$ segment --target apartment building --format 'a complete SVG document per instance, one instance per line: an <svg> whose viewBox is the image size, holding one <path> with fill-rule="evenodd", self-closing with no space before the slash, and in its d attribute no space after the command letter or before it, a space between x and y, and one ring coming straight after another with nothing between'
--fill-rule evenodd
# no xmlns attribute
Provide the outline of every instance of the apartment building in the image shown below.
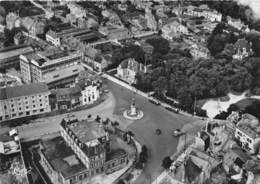
<svg viewBox="0 0 260 184"><path fill-rule="evenodd" d="M122 149L111 149L111 145L112 141L108 132L105 131L101 123L91 120L80 120L75 119L73 120L62 120L60 127L60 136L50 140L42 142L40 153L41 158L40 162L52 182L56 184L79 184L87 182L89 178L97 174L110 173L119 169L120 169L126 165L128 161L128 155L126 151Z"/></svg>
<svg viewBox="0 0 260 184"><path fill-rule="evenodd" d="M49 50L44 52L39 52L28 55L27 56L23 55L20 56L20 65L23 82L30 83L45 82L45 81L51 72L57 71L77 65L81 65L80 64L82 60L82 53L78 52L70 53L63 51L58 51L54 50L54 51Z"/></svg>
<svg viewBox="0 0 260 184"><path fill-rule="evenodd" d="M6 120L14 119L22 117L40 114L44 113L49 112L51 111L49 103L49 95L50 93L46 84L42 83L37 83L35 84L28 84L19 86L0 88L0 122Z"/></svg>

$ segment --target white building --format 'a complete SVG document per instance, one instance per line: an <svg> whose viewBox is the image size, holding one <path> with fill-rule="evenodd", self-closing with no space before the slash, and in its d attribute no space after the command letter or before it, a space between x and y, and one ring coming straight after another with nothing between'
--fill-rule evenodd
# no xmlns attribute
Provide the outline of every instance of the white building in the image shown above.
<svg viewBox="0 0 260 184"><path fill-rule="evenodd" d="M174 22L171 22L163 26L161 30L162 32L162 36L166 39L171 40L173 37L178 36L184 34L188 34L188 28L180 23L176 21L172 21Z"/></svg>
<svg viewBox="0 0 260 184"><path fill-rule="evenodd" d="M123 60L117 68L117 72L116 76L129 83L130 84L131 84L135 83L136 79L136 75L138 72L142 72L146 73L147 69L147 67L141 63L137 62L135 59L131 58Z"/></svg>
<svg viewBox="0 0 260 184"><path fill-rule="evenodd" d="M186 10L185 12L184 10L184 15L186 15L196 17L204 17L212 22L218 21L216 22L221 22L222 18L222 14L217 12L216 10L212 10L206 7L197 7L199 8L192 6L188 6Z"/></svg>
<svg viewBox="0 0 260 184"><path fill-rule="evenodd" d="M81 100L82 105L91 104L95 102L100 96L100 92L97 85L96 85L92 82L89 81L89 83L85 85L82 89L81 93L82 97L81 96L82 102Z"/></svg>
<svg viewBox="0 0 260 184"><path fill-rule="evenodd" d="M257 133L256 130L252 129L250 126L244 125L239 125L241 126L237 126L235 130L235 138L240 141L240 144L241 142L243 148L244 148L250 152L255 153L257 150L256 146L260 143L260 134Z"/></svg>
<svg viewBox="0 0 260 184"><path fill-rule="evenodd" d="M68 52L56 50L48 50L44 52L39 52L28 55L20 55L20 64L21 72L23 79L24 82L29 83L41 82L45 82L46 75L51 72L58 71L65 68L71 67L75 65L79 65L81 63L82 59L83 56L81 52L68 53Z"/></svg>
<svg viewBox="0 0 260 184"><path fill-rule="evenodd" d="M57 47L61 46L61 39L59 35L58 37L58 34L51 30L47 32L46 35L46 41L50 42Z"/></svg>
<svg viewBox="0 0 260 184"><path fill-rule="evenodd" d="M20 86L0 88L0 122L6 120L8 120L27 116L40 114L44 113L49 112L51 111L49 103L49 95L50 93L46 84L40 83L36 83L38 84L29 84Z"/></svg>
<svg viewBox="0 0 260 184"><path fill-rule="evenodd" d="M205 59L209 58L210 54L208 49L205 47L195 44L191 46L190 54L191 54L194 59L204 58Z"/></svg>

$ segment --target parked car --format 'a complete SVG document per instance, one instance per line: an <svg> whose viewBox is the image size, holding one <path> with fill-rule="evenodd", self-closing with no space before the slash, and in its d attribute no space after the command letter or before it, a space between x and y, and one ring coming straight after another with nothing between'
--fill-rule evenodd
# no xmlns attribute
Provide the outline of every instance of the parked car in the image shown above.
<svg viewBox="0 0 260 184"><path fill-rule="evenodd" d="M172 112L179 113L179 109L177 108L167 106L167 107L164 108Z"/></svg>
<svg viewBox="0 0 260 184"><path fill-rule="evenodd" d="M173 136L176 137L180 136L184 134L186 134L179 129L177 129L173 131Z"/></svg>
<svg viewBox="0 0 260 184"><path fill-rule="evenodd" d="M160 102L158 100L151 98L150 97L149 101L154 104L156 105L160 105Z"/></svg>

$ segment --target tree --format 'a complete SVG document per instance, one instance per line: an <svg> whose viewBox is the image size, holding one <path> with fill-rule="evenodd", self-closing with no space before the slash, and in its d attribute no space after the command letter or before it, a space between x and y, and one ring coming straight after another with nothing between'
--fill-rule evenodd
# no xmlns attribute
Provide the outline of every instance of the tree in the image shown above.
<svg viewBox="0 0 260 184"><path fill-rule="evenodd" d="M152 85L156 94L163 94L166 89L168 88L167 85L167 80L164 76L160 76L157 80L152 83Z"/></svg>
<svg viewBox="0 0 260 184"><path fill-rule="evenodd" d="M128 131L127 134L127 141L128 145L132 140L132 136L133 138L134 134L132 131Z"/></svg>
<svg viewBox="0 0 260 184"><path fill-rule="evenodd" d="M172 163L172 161L170 157L168 156L166 156L162 161L162 167L165 169L169 169Z"/></svg>
<svg viewBox="0 0 260 184"><path fill-rule="evenodd" d="M156 53L158 52L159 53L163 55L168 53L170 49L170 46L168 40L167 40L162 37L159 37L155 38L147 39L146 42L152 45L154 48L153 52Z"/></svg>

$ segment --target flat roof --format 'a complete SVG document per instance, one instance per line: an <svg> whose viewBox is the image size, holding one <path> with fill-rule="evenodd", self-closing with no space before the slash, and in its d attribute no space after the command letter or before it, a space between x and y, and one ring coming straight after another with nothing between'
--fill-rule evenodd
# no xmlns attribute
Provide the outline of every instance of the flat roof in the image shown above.
<svg viewBox="0 0 260 184"><path fill-rule="evenodd" d="M19 55L30 53L34 51L32 48L33 47L24 47L22 48L17 48L19 49L15 48L16 49L6 51L0 52L0 60L6 59L11 57L18 56L19 58Z"/></svg>
<svg viewBox="0 0 260 184"><path fill-rule="evenodd" d="M77 75L79 75L80 72L84 71L84 67L80 65L75 65L62 69L56 70L52 72L48 72L48 73L44 75L44 80L47 84L58 81L64 79Z"/></svg>
<svg viewBox="0 0 260 184"><path fill-rule="evenodd" d="M61 172L61 174L65 177L63 178L68 178L82 172L87 171L87 169L83 164L77 157L72 150L63 139L61 136L59 136L54 138L42 141L42 144L44 148L42 151L46 157L46 158L55 170L56 171Z"/></svg>
<svg viewBox="0 0 260 184"><path fill-rule="evenodd" d="M3 100L18 97L23 96L27 96L41 93L48 92L49 90L47 85L43 83L30 83L32 84L28 84L17 86L9 87L9 86L4 88L0 88L0 100Z"/></svg>
<svg viewBox="0 0 260 184"><path fill-rule="evenodd" d="M70 129L78 138L82 143L86 143L93 140L106 136L106 133L103 127L100 127L99 123L95 121L91 121L83 120L82 121L78 121L67 125Z"/></svg>

